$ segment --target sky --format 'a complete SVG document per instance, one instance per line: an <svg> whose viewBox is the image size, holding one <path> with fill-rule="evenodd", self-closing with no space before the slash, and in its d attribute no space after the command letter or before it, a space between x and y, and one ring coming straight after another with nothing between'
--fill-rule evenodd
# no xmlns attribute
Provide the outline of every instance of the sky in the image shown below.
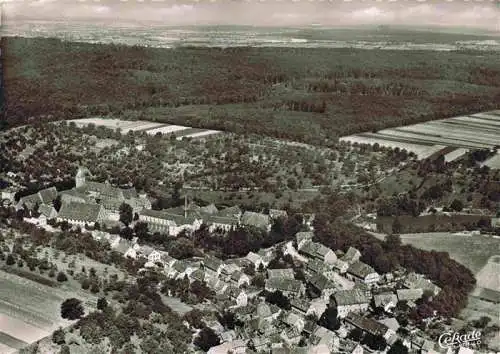
<svg viewBox="0 0 500 354"><path fill-rule="evenodd" d="M3 20L8 22L22 17L43 20L95 20L112 22L129 21L156 21L166 25L197 25L214 24L272 26L292 26L316 24L335 27L367 25L386 25L435 26L461 28L474 28L500 32L500 0L478 0L320 0L143 0L3 0Z"/></svg>

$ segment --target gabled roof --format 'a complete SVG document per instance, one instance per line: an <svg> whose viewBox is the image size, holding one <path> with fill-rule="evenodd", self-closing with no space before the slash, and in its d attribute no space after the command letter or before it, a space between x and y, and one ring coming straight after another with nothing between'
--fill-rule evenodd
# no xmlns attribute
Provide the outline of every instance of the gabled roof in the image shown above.
<svg viewBox="0 0 500 354"><path fill-rule="evenodd" d="M204 222L208 223L209 224L216 224L233 225L237 225L239 221L238 218L234 217L225 217L214 215L204 215L203 218Z"/></svg>
<svg viewBox="0 0 500 354"><path fill-rule="evenodd" d="M66 195L79 198L86 200L88 200L88 199L87 195L75 189L69 189L71 190L66 190L62 191L59 193L61 196L62 198L65 194Z"/></svg>
<svg viewBox="0 0 500 354"><path fill-rule="evenodd" d="M377 272L370 266L360 261L358 261L354 263L350 265L350 266L347 270L348 273L360 278L364 278L369 275Z"/></svg>
<svg viewBox="0 0 500 354"><path fill-rule="evenodd" d="M245 211L241 217L241 220L240 220L243 225L252 226L257 228L261 228L265 229L271 224L269 216L261 213L258 213L249 211Z"/></svg>
<svg viewBox="0 0 500 354"><path fill-rule="evenodd" d="M355 248L351 247L350 246L348 250L342 258L343 261L350 263L357 261L361 256L361 253Z"/></svg>
<svg viewBox="0 0 500 354"><path fill-rule="evenodd" d="M354 289L350 290L342 290L337 292L333 295L336 303L339 306L343 306L361 304L368 304L369 300L365 293L358 289Z"/></svg>
<svg viewBox="0 0 500 354"><path fill-rule="evenodd" d="M320 291L323 291L329 289L333 289L336 287L335 284L323 275L321 274L315 274L308 279L308 280L314 287Z"/></svg>
<svg viewBox="0 0 500 354"><path fill-rule="evenodd" d="M242 211L240 207L238 206L231 206L233 207L228 207L223 209L219 211L217 215L221 217L238 217L241 215Z"/></svg>
<svg viewBox="0 0 500 354"><path fill-rule="evenodd" d="M323 262L317 259L310 259L307 263L307 269L312 270L313 272L321 274L329 270L329 267Z"/></svg>
<svg viewBox="0 0 500 354"><path fill-rule="evenodd" d="M378 294L373 296L375 305L377 307L386 307L384 306L390 303L396 304L398 300L396 294L392 293L381 293L383 294Z"/></svg>
<svg viewBox="0 0 500 354"><path fill-rule="evenodd" d="M224 265L223 261L215 257L211 256L208 256L203 259L203 261L204 267L213 271L218 271L220 267Z"/></svg>
<svg viewBox="0 0 500 354"><path fill-rule="evenodd" d="M102 209L102 205L87 203L69 202L71 203L63 203L59 212L58 217L63 219L74 220L84 222L98 222L98 217Z"/></svg>
<svg viewBox="0 0 500 354"><path fill-rule="evenodd" d="M218 213L218 210L216 206L213 203L206 206L200 208L200 211L207 214L213 215Z"/></svg>
<svg viewBox="0 0 500 354"><path fill-rule="evenodd" d="M269 216L273 219L275 219L281 217L287 217L287 215L288 215L286 210L276 209L269 209Z"/></svg>
<svg viewBox="0 0 500 354"><path fill-rule="evenodd" d="M319 243L314 242L310 241L306 241L302 246L299 251L311 257L316 257L322 259L324 258L327 253L331 251L329 248Z"/></svg>
<svg viewBox="0 0 500 354"><path fill-rule="evenodd" d="M303 312L307 312L310 307L310 303L306 300L304 299L294 298L290 300L290 305L291 303L292 308L295 308Z"/></svg>
<svg viewBox="0 0 500 354"><path fill-rule="evenodd" d="M314 236L314 233L310 231L306 231L308 232L299 232L295 234L295 236L297 243L299 243L303 240L312 240Z"/></svg>
<svg viewBox="0 0 500 354"><path fill-rule="evenodd" d="M267 270L268 278L275 278L290 279L294 279L294 270L291 268L286 268L284 269L269 269Z"/></svg>
<svg viewBox="0 0 500 354"><path fill-rule="evenodd" d="M138 194L136 189L134 188L136 187L129 187L131 188L122 189L123 197L126 199L138 198Z"/></svg>
<svg viewBox="0 0 500 354"><path fill-rule="evenodd" d="M45 204L41 204L43 205L40 205L38 211L43 215L47 217L49 217L52 215L57 215L57 212L53 206Z"/></svg>
<svg viewBox="0 0 500 354"><path fill-rule="evenodd" d="M389 328L385 325L372 319L364 317L353 312L350 312L345 319L349 323L360 329L369 333L376 336L382 336L386 334Z"/></svg>
<svg viewBox="0 0 500 354"><path fill-rule="evenodd" d="M269 278L271 279L266 279L266 288L270 288L278 290L284 292L289 292L298 293L302 287L302 282L299 281L294 279L287 279L273 278Z"/></svg>
<svg viewBox="0 0 500 354"><path fill-rule="evenodd" d="M51 187L46 189L41 190L38 192L40 196L42 203L49 204L51 204L54 199L56 199L58 193L55 187Z"/></svg>
<svg viewBox="0 0 500 354"><path fill-rule="evenodd" d="M144 210L140 211L139 215L149 216L150 217L159 219L173 222L177 226L189 224L192 224L195 220L195 218L189 218L191 217L185 218L184 216L167 212L164 210L160 210L142 209Z"/></svg>
<svg viewBox="0 0 500 354"><path fill-rule="evenodd" d="M397 295L399 301L414 301L420 299L423 295L423 290L421 289L400 289L396 291Z"/></svg>

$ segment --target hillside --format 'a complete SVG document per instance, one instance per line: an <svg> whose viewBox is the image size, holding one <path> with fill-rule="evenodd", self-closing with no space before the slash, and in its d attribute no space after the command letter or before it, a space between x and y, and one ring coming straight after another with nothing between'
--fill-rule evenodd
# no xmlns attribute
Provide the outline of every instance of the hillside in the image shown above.
<svg viewBox="0 0 500 354"><path fill-rule="evenodd" d="M256 133L320 144L332 144L338 136L404 124L487 110L500 107L500 64L495 53L462 51L456 52L369 50L315 48L311 49L289 48L192 48L164 49L64 42L55 39L3 37L2 42L5 92L7 107L3 115L10 126L24 124L30 116L53 115L52 119L72 119L92 115L111 114L124 118L140 118L207 128L223 129L244 133Z"/></svg>

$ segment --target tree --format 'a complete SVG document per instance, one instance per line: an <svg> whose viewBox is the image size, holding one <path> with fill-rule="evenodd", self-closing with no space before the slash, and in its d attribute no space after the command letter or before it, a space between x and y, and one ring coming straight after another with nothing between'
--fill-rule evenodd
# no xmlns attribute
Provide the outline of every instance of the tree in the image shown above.
<svg viewBox="0 0 500 354"><path fill-rule="evenodd" d="M194 340L194 344L201 349L206 352L207 351L212 347L216 346L220 344L220 340L217 334L212 329L208 327L204 327L199 333L195 339Z"/></svg>
<svg viewBox="0 0 500 354"><path fill-rule="evenodd" d="M122 203L119 209L119 213L120 217L119 220L123 223L128 226L132 221L133 219L133 211L132 207L128 204L126 203Z"/></svg>
<svg viewBox="0 0 500 354"><path fill-rule="evenodd" d="M336 307L331 306L326 309L325 310L321 316L318 322L319 325L329 329L333 331L339 329L340 327L340 322L338 318L338 312Z"/></svg>
<svg viewBox="0 0 500 354"><path fill-rule="evenodd" d="M60 328L54 331L52 335L52 341L58 345L65 344L65 334L64 330L60 327Z"/></svg>
<svg viewBox="0 0 500 354"><path fill-rule="evenodd" d="M458 212L462 211L464 206L462 201L457 199L454 199L450 205L450 208L454 211Z"/></svg>
<svg viewBox="0 0 500 354"><path fill-rule="evenodd" d="M97 304L97 309L102 310L103 310L108 307L108 303L105 297L102 297L98 299Z"/></svg>
<svg viewBox="0 0 500 354"><path fill-rule="evenodd" d="M392 233L397 234L399 234L400 233L402 229L402 225L398 217L396 217L393 222L392 227Z"/></svg>
<svg viewBox="0 0 500 354"><path fill-rule="evenodd" d="M397 339L391 347L387 352L387 354L406 354L409 352L408 349L403 343L400 339Z"/></svg>
<svg viewBox="0 0 500 354"><path fill-rule="evenodd" d="M58 282L63 282L68 280L66 274L64 272L60 271L57 275L57 278L56 278Z"/></svg>
<svg viewBox="0 0 500 354"><path fill-rule="evenodd" d="M62 205L61 197L59 194L53 201L53 206L56 211L59 212Z"/></svg>
<svg viewBox="0 0 500 354"><path fill-rule="evenodd" d="M10 265L14 265L16 262L15 257L10 253L9 253L6 259L6 264L10 266Z"/></svg>
<svg viewBox="0 0 500 354"><path fill-rule="evenodd" d="M69 298L64 301L61 305L61 317L66 319L73 320L80 319L84 314L84 309L82 303L79 299L73 298Z"/></svg>

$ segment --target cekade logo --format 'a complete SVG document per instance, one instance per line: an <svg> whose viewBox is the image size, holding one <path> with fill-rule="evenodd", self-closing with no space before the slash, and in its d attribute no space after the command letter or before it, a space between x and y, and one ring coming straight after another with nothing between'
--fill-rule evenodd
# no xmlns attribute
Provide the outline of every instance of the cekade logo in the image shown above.
<svg viewBox="0 0 500 354"><path fill-rule="evenodd" d="M442 334L439 338L438 343L441 348L451 348L460 346L467 347L475 346L481 343L481 332L474 329L473 331L463 334L456 332L446 332Z"/></svg>

